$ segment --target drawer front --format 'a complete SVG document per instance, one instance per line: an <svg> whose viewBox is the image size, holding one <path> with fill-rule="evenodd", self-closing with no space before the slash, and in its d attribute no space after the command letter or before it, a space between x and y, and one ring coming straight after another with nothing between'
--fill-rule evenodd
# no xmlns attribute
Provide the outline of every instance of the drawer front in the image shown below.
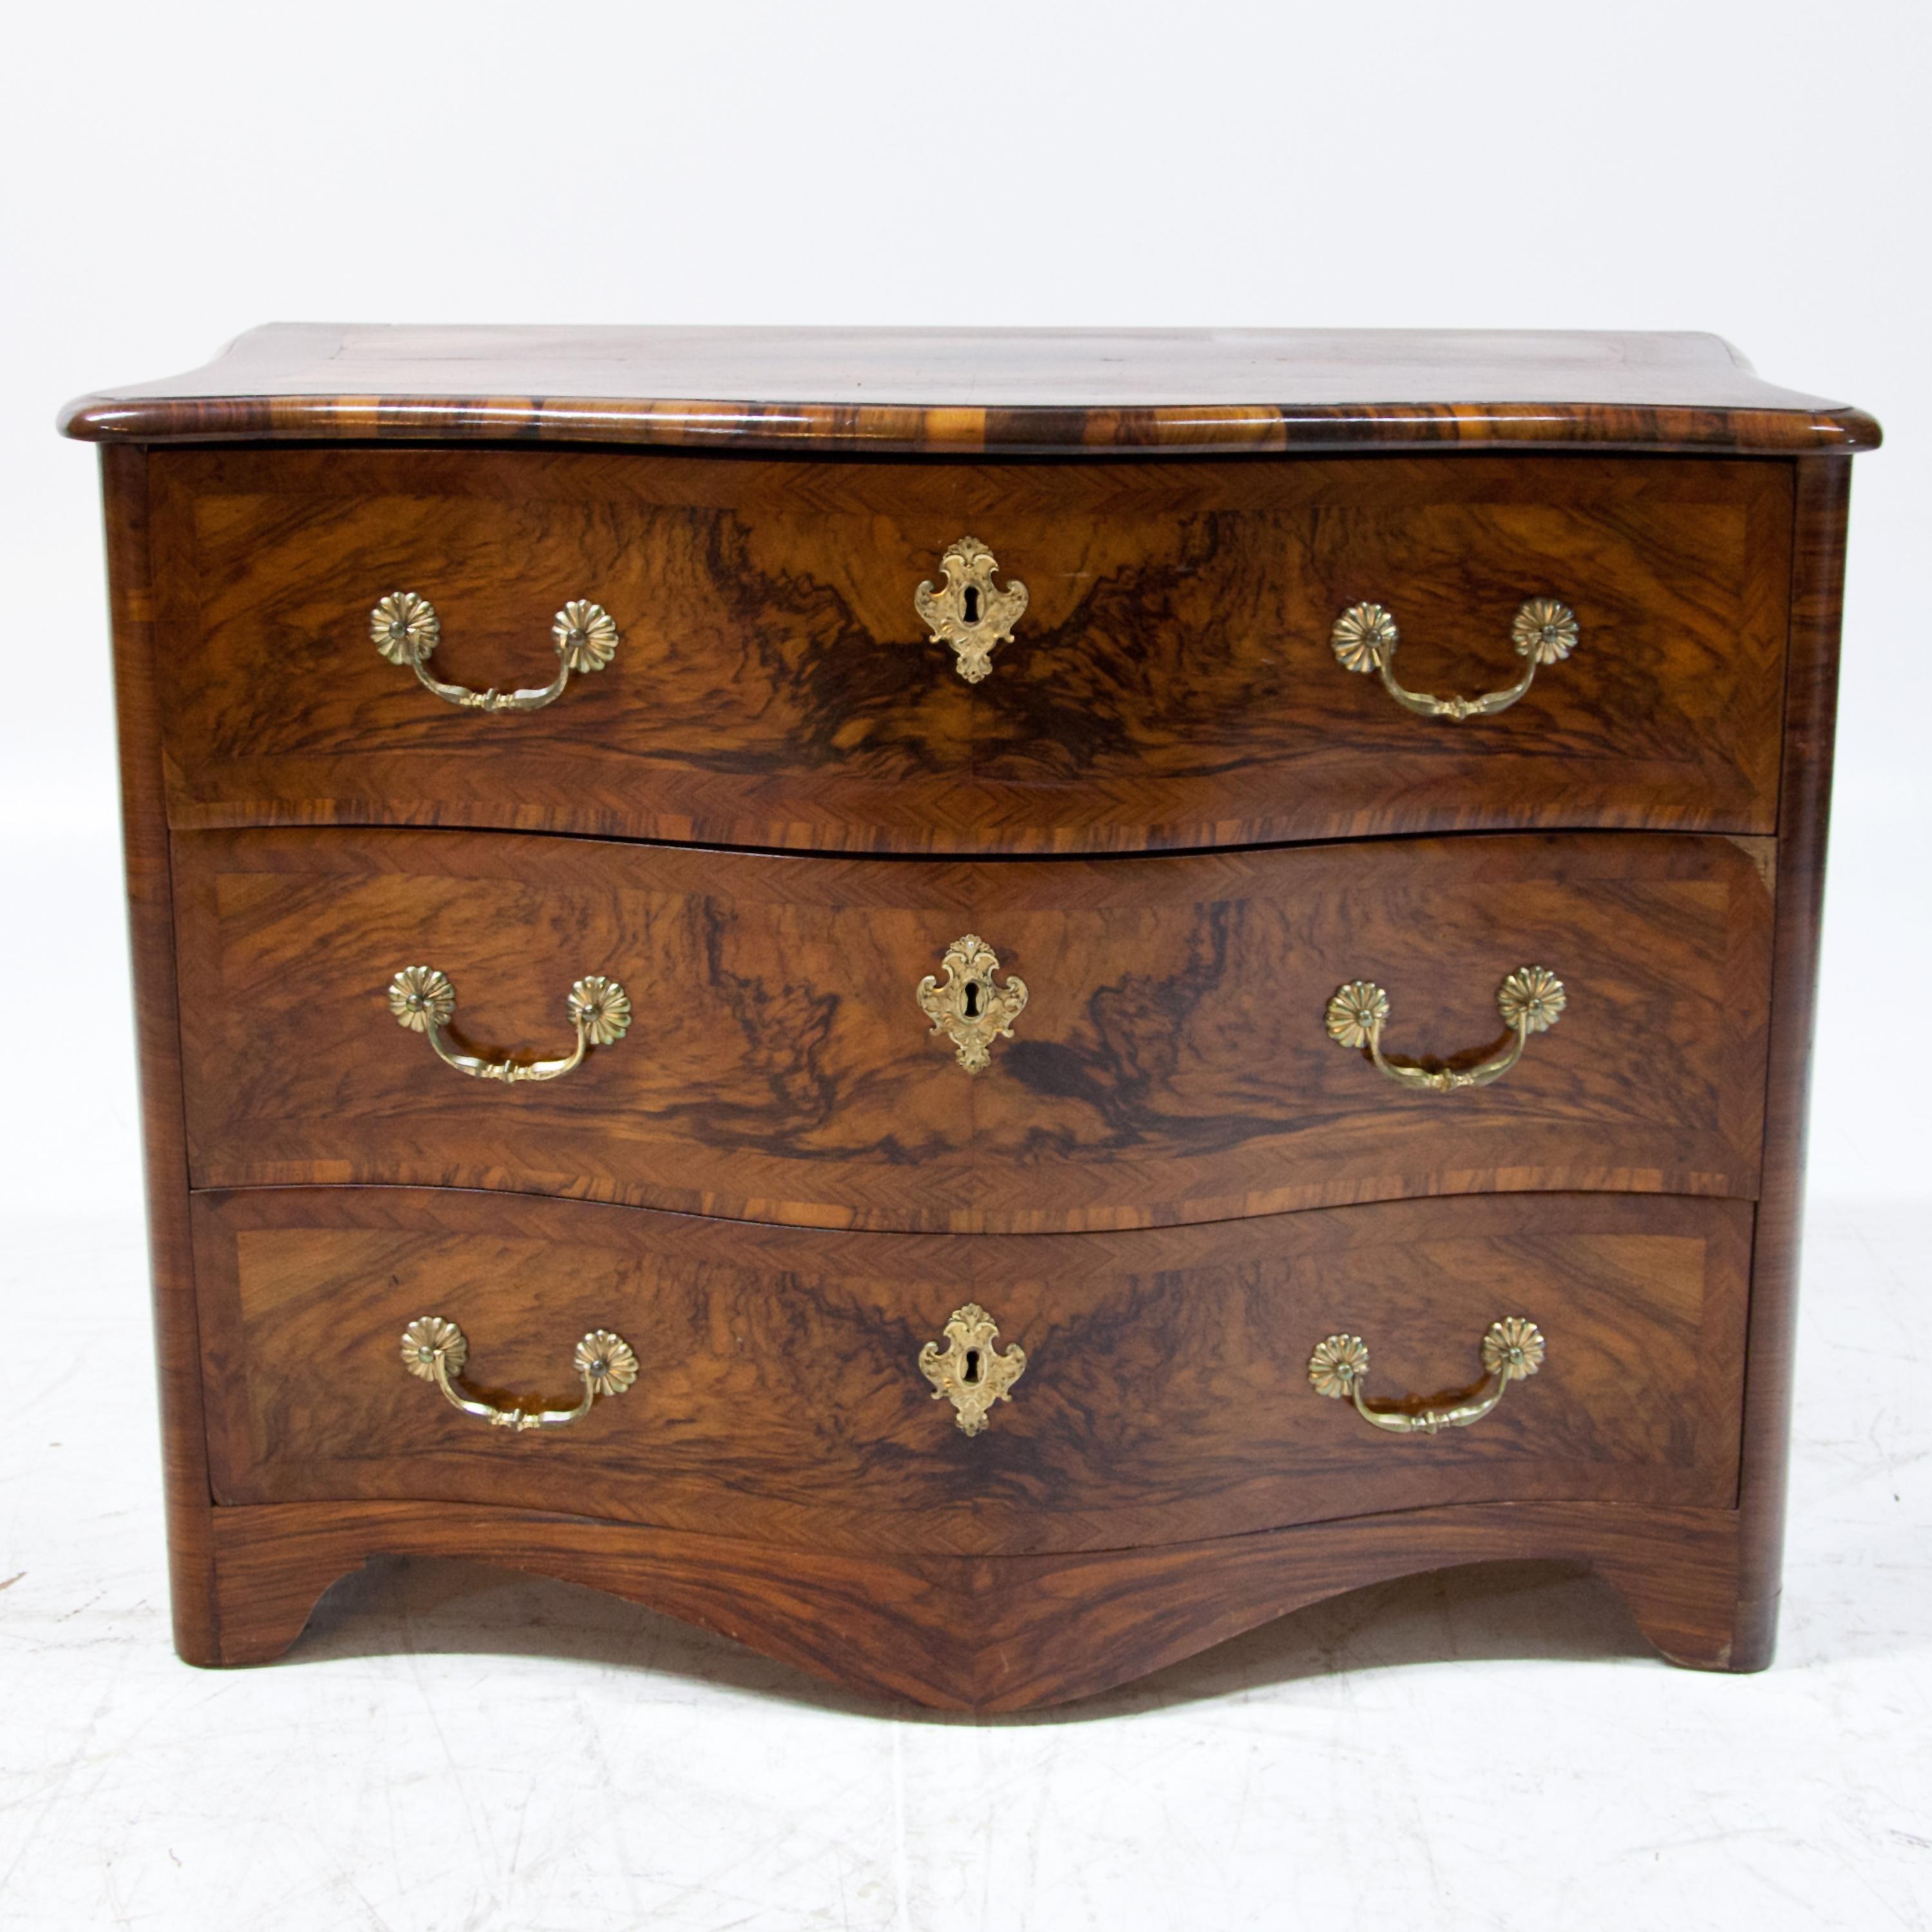
<svg viewBox="0 0 1932 1932"><path fill-rule="evenodd" d="M460 832L286 830L178 836L175 872L190 1166L197 1186L353 1182L485 1187L836 1227L1028 1232L1154 1225L1408 1195L1586 1189L1751 1196L1758 1182L1771 902L1761 842L1602 833L1388 842L1199 856L982 864L737 854ZM572 988L596 975L619 982L631 1006L630 1030L553 1079L512 1084L468 1077L436 1054L569 1057ZM1382 989L1385 1073L1330 1031L1342 987ZM1520 1034L1502 1017L1527 968L1560 979L1568 1000L1548 1031ZM1442 1093L1397 1084L1402 1065L1432 1054L1481 1078L1521 1048L1495 1082ZM395 997L445 979L442 1030L398 1025L392 976L418 966ZM998 962L976 976L948 950L976 934ZM970 979L991 1008L970 1022L945 1000Z"/></svg>
<svg viewBox="0 0 1932 1932"><path fill-rule="evenodd" d="M764 1228L578 1204L418 1192L280 1193L199 1197L196 1258L207 1332L212 1462L221 1502L391 1498L501 1504L826 1546L970 1552L1124 1546L1445 1503L1565 1498L1728 1507L1734 1499L1750 1210L1742 1204L1610 1197L1420 1202L1126 1234L973 1239ZM1310 1354L1331 1334L1358 1336L1370 1354L1366 1400L1486 1394L1481 1341L1492 1322L1531 1319L1546 1346L1541 1366L1472 1426L1386 1434L1311 1385ZM637 1382L560 1428L512 1432L461 1413L400 1361L405 1328L426 1316L454 1323L470 1346L456 1392L503 1405L580 1402L572 1353L580 1334L606 1329L632 1346ZM921 1349L970 1301L998 1323L992 1354L1025 1365L970 1436L920 1367Z"/></svg>
<svg viewBox="0 0 1932 1932"><path fill-rule="evenodd" d="M617 452L242 450L160 452L153 460L162 700L176 826L322 820L503 826L814 850L1096 852L1469 829L1602 826L1766 832L1774 829L1792 508L1786 465L1694 460L1498 458L982 465L761 461ZM440 699L371 644L371 610L403 590L428 600L439 626L428 673L453 688L538 690L560 670L551 623L568 602L594 602L612 620L614 652L540 709L494 716ZM1422 717L1339 661L1330 636L1345 610L1374 603L1397 623L1396 683L1446 698L1509 688L1530 664L1512 642L1516 614L1532 599L1558 599L1574 614L1576 645L1495 716ZM944 592L943 554L970 536L998 561L975 598L1024 584L1028 601L976 682L914 607L922 581Z"/></svg>

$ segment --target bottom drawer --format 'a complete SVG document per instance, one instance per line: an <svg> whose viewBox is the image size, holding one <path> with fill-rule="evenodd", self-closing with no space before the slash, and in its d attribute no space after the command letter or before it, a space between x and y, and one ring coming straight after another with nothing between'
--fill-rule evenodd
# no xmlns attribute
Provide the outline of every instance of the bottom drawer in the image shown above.
<svg viewBox="0 0 1932 1932"><path fill-rule="evenodd" d="M508 1504L827 1548L991 1553L1125 1547L1441 1504L1548 1498L1727 1508L1736 1494L1750 1216L1747 1203L1670 1197L1508 1196L1394 1203L1130 1232L1044 1237L850 1233L721 1221L580 1202L454 1191L320 1190L201 1195L194 1205L212 1471L219 1502L365 1498ZM1414 1394L1440 1408L1486 1393L1481 1344L1492 1322L1519 1316L1537 1323L1547 1345L1540 1368L1471 1426L1385 1433L1311 1384L1311 1352L1337 1332L1366 1343L1371 1407ZM614 1330L638 1358L636 1384L561 1427L512 1430L460 1412L402 1362L405 1327L435 1315L459 1326L469 1346L457 1390L478 1400L566 1408L581 1400L572 1351L586 1330ZM991 1354L1023 1348L1024 1370L970 1436L920 1366L921 1349L969 1302L999 1324Z"/></svg>

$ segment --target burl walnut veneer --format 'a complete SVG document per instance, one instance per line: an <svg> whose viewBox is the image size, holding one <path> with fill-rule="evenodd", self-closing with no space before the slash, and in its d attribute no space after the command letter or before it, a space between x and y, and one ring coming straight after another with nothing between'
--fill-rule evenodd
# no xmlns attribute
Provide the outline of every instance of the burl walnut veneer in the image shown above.
<svg viewBox="0 0 1932 1932"><path fill-rule="evenodd" d="M1714 338L1636 335L343 328L260 329L202 372L75 404L62 427L103 443L176 1634L192 1662L250 1664L285 1650L331 1581L380 1552L476 1556L617 1591L852 1686L946 1707L1016 1710L1102 1690L1319 1597L1411 1570L1507 1557L1582 1561L1612 1582L1666 1656L1705 1668L1761 1668L1774 1636L1802 1154L1850 462L1879 432L1860 412L1765 385Z"/></svg>

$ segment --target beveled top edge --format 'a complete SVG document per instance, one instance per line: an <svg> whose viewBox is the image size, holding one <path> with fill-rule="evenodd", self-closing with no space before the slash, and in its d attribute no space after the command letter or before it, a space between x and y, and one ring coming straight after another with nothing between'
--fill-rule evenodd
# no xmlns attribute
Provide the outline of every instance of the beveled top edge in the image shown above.
<svg viewBox="0 0 1932 1932"><path fill-rule="evenodd" d="M1186 330L1018 330L433 326L284 324L249 331L202 370L81 398L62 412L64 433L94 440L514 440L794 448L830 452L1224 453L1450 443L1786 453L1875 448L1879 426L1846 405L1764 383L1731 346L1714 335L1661 332Z"/></svg>

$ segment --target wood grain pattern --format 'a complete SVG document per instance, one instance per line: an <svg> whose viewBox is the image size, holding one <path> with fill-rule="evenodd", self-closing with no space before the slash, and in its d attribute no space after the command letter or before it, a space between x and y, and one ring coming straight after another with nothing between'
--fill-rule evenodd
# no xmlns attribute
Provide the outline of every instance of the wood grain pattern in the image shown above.
<svg viewBox="0 0 1932 1932"><path fill-rule="evenodd" d="M998 1713L1039 1708L1092 1694L1155 1670L1308 1604L1364 1585L1424 1569L1498 1559L1558 1558L1586 1562L1625 1594L1644 1633L1675 1662L1706 1668L1738 1668L1730 1646L1738 1558L1736 1513L1582 1504L1508 1504L1406 1512L1160 1549L966 1560L801 1550L557 1516L470 1506L344 1503L220 1509L215 1516L224 1616L223 1663L267 1661L292 1644L326 1585L377 1553L455 1554L584 1582L645 1604L860 1692L944 1708Z"/></svg>
<svg viewBox="0 0 1932 1932"><path fill-rule="evenodd" d="M132 969L173 1634L178 1654L192 1663L213 1664L220 1655L200 1362L199 1315L188 1220L188 1180L178 1018L170 854L166 827L154 660L153 596L148 544L148 458L140 449L108 448L102 452L114 650L115 690L122 776L122 825Z"/></svg>
<svg viewBox="0 0 1932 1932"><path fill-rule="evenodd" d="M436 823L826 850L1100 852L1435 830L1598 825L1768 833L1774 829L1791 513L1786 464L1556 458L1000 466L751 461L611 453L332 451L169 451L155 459L166 744L173 823L182 828L267 822ZM437 674L478 688L542 683L555 668L548 627L566 598L602 602L624 631L615 661L536 714L488 717L442 704L370 645L370 608L399 588L430 597L444 622ZM1414 688L1474 693L1511 681L1510 620L1525 599L1550 593L1576 610L1582 641L1506 713L1458 724L1416 717L1334 660L1329 630L1354 602L1388 604L1403 626L1400 670ZM913 610L913 590L968 532L1029 587L1030 608L982 684L967 686Z"/></svg>
<svg viewBox="0 0 1932 1932"><path fill-rule="evenodd" d="M390 1190L266 1190L196 1199L215 1494L222 1504L341 1499L437 1500L570 1511L806 1547L971 1554L1114 1548L1233 1534L1309 1520L1464 1502L1549 1498L1728 1508L1734 1502L1750 1210L1745 1203L1571 1196L1400 1204L1088 1238L907 1236L791 1229L513 1196ZM1380 1434L1308 1384L1311 1348L1337 1330L1368 1340L1377 1398L1436 1397L1483 1382L1478 1343L1491 1322L1516 1313L1536 1319L1550 1340L1547 1364L1477 1426L1430 1438ZM431 1312L456 1321L470 1340L471 1385L561 1402L574 1400L570 1350L593 1327L619 1331L640 1354L638 1384L563 1432L515 1436L460 1414L399 1364L403 1328ZM968 1299L988 1307L1028 1366L980 1436L965 1437L916 1368L920 1349Z"/></svg>
<svg viewBox="0 0 1932 1932"><path fill-rule="evenodd" d="M1736 350L1714 335L1654 332L1256 330L1024 330L652 328L392 328L297 324L250 331L206 370L79 398L61 415L66 434L98 439L514 440L927 452L1288 452L1349 447L1568 446L1771 453L1876 447L1879 426L1861 411L1762 382Z"/></svg>
<svg viewBox="0 0 1932 1932"><path fill-rule="evenodd" d="M206 371L76 404L63 426L110 443L105 474L176 1643L195 1662L252 1662L286 1647L332 1578L384 1551L479 1556L616 1590L860 1690L974 1711L1025 1708L1103 1689L1323 1594L1434 1565L1546 1555L1592 1563L1678 1661L1761 1668L1774 1636L1848 465L1879 434L1862 412L1765 384L1714 338L1300 332L295 329L256 332ZM614 1317L644 1354L640 1387L565 1436L513 1440L458 1417L395 1361L396 1330L434 1301L470 1328L478 1378L552 1396L576 1333ZM1489 1318L1526 1312L1551 1336L1546 1370L1471 1432L1386 1438L1306 1388L1306 1350L1334 1327L1369 1335L1378 1394L1449 1394ZM1570 1009L1498 1086L1450 1098L1401 1094L1322 1036L1328 994L1358 975L1389 988L1397 1055L1493 1051L1496 980L1532 960L1563 974ZM464 1081L388 1016L388 974L427 958L454 976L465 1044L560 1048L569 980L614 971L639 1001L632 1036L555 1086L504 1090ZM406 586L442 611L442 674L476 686L541 681L556 606L596 597L625 628L617 664L532 718L484 720L441 706L368 644L369 604ZM1583 644L1499 718L1454 727L1413 718L1331 662L1327 631L1347 603L1392 605L1412 686L1472 692L1501 681L1510 613L1538 594L1574 604ZM913 616L911 589L969 531L1033 592L1017 640L968 688ZM927 1034L911 988L964 931L983 932L1034 997L979 1081ZM969 1441L916 1378L916 1348L972 1295L1031 1356L1016 1399Z"/></svg>
<svg viewBox="0 0 1932 1932"><path fill-rule="evenodd" d="M1849 464L1817 462L1800 467L1791 598L1792 653L1786 703L1772 1019L1768 1059L1765 1185L1754 1250L1741 1500L1743 1511L1737 1652L1744 1667L1767 1666L1774 1649L1780 1593L1802 1228L1804 1155L1835 719L1845 546L1850 476Z"/></svg>
<svg viewBox="0 0 1932 1932"><path fill-rule="evenodd" d="M176 842L191 1159L198 1186L373 1181L511 1189L824 1226L1020 1232L1142 1226L1415 1194L1580 1188L1751 1196L1757 1186L1771 898L1752 842L1598 833L1398 841L1162 859L974 864L757 856L450 832L287 830L179 836ZM439 966L457 986L456 1032L476 1051L562 1051L566 990L586 972L621 980L638 1009L632 1034L553 1084L509 1088L464 1078L394 1023L384 994L392 974L415 962ZM1523 964L1549 966L1570 988L1568 1011L1496 1085L1448 1096L1402 1091L1325 1035L1325 1003L1346 980L1378 980L1394 1001L1388 1052L1469 1062L1502 1044L1496 987ZM917 1007L914 990L955 938L982 934L1031 999L986 1074L968 1074Z"/></svg>

